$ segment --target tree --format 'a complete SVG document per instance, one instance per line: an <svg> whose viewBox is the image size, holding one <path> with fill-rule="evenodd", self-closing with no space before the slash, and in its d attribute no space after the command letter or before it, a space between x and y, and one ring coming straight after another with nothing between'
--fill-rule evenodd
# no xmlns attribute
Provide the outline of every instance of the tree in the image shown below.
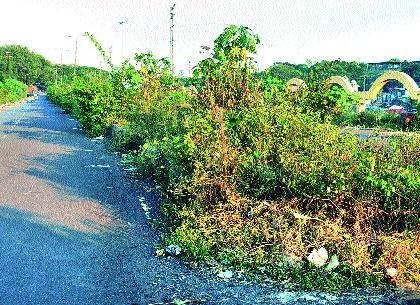
<svg viewBox="0 0 420 305"><path fill-rule="evenodd" d="M346 77L350 80L354 80L359 81L363 79L363 76L366 70L366 64L358 62L348 62L337 59L339 60L329 61L324 60L315 64L308 69L311 71L317 71L320 78L327 78L331 76L342 76Z"/></svg>
<svg viewBox="0 0 420 305"><path fill-rule="evenodd" d="M31 51L26 47L18 45L8 45L0 47L0 81L9 78L13 78L18 80L27 84L36 83L47 84L52 82L54 77L54 69L52 64L42 56Z"/></svg>
<svg viewBox="0 0 420 305"><path fill-rule="evenodd" d="M281 81L286 82L292 78L303 78L304 75L307 71L307 67L304 65L296 65L286 62L284 63L277 63L273 64L270 68L267 69L266 74L277 78L283 80Z"/></svg>
<svg viewBox="0 0 420 305"><path fill-rule="evenodd" d="M226 27L222 33L218 36L214 42L214 58L223 62L229 60L241 61L249 58L250 54L255 54L257 45L261 42L258 35L254 34L247 26L241 26L231 25Z"/></svg>
<svg viewBox="0 0 420 305"><path fill-rule="evenodd" d="M209 97L203 98L223 108L227 108L242 103L246 103L250 101L250 87L254 86L253 78L256 70L253 60L252 54L256 54L256 50L257 46L260 42L258 35L254 34L248 27L242 26L230 25L218 36L214 42L214 52L211 57L205 59L199 62L194 72L195 84L202 88L206 88L203 92L211 93Z"/></svg>
<svg viewBox="0 0 420 305"><path fill-rule="evenodd" d="M406 62L403 62L401 67L402 71L409 75L415 80L418 85L420 85L420 62L418 61L414 62L410 62L404 61Z"/></svg>
<svg viewBox="0 0 420 305"><path fill-rule="evenodd" d="M366 64L358 62L348 62L339 60L331 61L324 60L316 63L308 61L306 64L293 64L286 62L279 62L274 64L266 70L265 74L273 76L286 82L290 79L296 77L308 80L310 72L316 72L318 79L325 79L331 76L345 76L350 80L355 80L360 83L363 82L363 77L366 71Z"/></svg>

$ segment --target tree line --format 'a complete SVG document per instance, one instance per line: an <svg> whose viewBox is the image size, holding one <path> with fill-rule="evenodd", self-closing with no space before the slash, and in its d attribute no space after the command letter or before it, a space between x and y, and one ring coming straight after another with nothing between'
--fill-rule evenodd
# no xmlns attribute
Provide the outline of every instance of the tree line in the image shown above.
<svg viewBox="0 0 420 305"><path fill-rule="evenodd" d="M0 47L0 82L10 78L18 80L26 84L30 84L37 83L46 84L50 83L54 76L54 67L52 63L41 55L33 52L24 46L16 45L6 45Z"/></svg>
<svg viewBox="0 0 420 305"><path fill-rule="evenodd" d="M54 83L61 83L71 81L75 75L79 76L94 73L106 73L99 69L91 67L81 66L54 64L43 56L32 51L25 46L17 45L5 45L0 47L0 82L3 82L8 79L15 79L28 85L31 84L37 84L41 86L47 86Z"/></svg>
<svg viewBox="0 0 420 305"><path fill-rule="evenodd" d="M325 60L315 63L308 60L305 64L295 64L287 62L277 62L264 71L260 72L260 76L273 76L285 82L294 77L300 78L306 80L308 76L312 72L316 72L316 75L320 78L327 78L335 75L348 77L349 80L355 80L361 88L361 90L368 89L371 85L384 71L383 69L376 69L372 68L372 64L354 61L349 62L338 59L339 60L329 61ZM406 61L394 60L390 59L389 63L394 62L399 62L399 70L408 74L420 85L420 61Z"/></svg>
<svg viewBox="0 0 420 305"><path fill-rule="evenodd" d="M41 55L35 53L26 47L19 45L6 45L0 47L0 81L10 78L18 80L26 84L38 83L46 86L53 83L66 83L71 81L75 75L80 76L88 74L101 74L107 72L93 67L68 65L54 64ZM318 62L312 62L308 60L303 64L295 64L287 62L277 62L265 70L257 73L260 77L269 76L273 76L285 82L294 77L305 79L313 72L320 78L325 78L335 75L346 76L351 80L356 80L362 90L369 87L373 82L383 71L371 69L368 63L358 62L354 61L350 62L345 61L340 60L329 61L325 60ZM400 64L400 70L408 74L420 85L420 61L398 61ZM395 59L391 59L390 62L395 61Z"/></svg>

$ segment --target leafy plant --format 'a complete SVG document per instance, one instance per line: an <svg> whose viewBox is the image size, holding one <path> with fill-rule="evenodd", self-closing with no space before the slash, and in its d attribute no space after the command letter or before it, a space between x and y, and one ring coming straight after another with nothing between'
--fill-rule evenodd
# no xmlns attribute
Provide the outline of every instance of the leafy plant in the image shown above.
<svg viewBox="0 0 420 305"><path fill-rule="evenodd" d="M15 102L19 100L20 100L26 96L28 88L27 85L17 80L8 78L4 82L0 82L0 104Z"/></svg>

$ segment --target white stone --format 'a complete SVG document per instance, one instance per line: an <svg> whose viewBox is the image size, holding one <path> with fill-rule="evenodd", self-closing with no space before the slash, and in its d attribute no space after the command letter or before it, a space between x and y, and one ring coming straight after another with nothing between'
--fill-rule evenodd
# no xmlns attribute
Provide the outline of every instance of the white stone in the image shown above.
<svg viewBox="0 0 420 305"><path fill-rule="evenodd" d="M322 260L323 259L325 261L329 260L328 259L328 254L327 250L323 247L322 246L319 250L318 248L318 254Z"/></svg>
<svg viewBox="0 0 420 305"><path fill-rule="evenodd" d="M177 256L181 254L181 248L177 245L170 245L165 248L165 252L169 255L173 256Z"/></svg>
<svg viewBox="0 0 420 305"><path fill-rule="evenodd" d="M229 279L233 277L233 272L229 270L225 271L222 271L217 274L218 277L224 279Z"/></svg>
<svg viewBox="0 0 420 305"><path fill-rule="evenodd" d="M386 274L392 278L396 277L398 272L399 271L395 268L387 268L386 270Z"/></svg>
<svg viewBox="0 0 420 305"><path fill-rule="evenodd" d="M320 267L324 266L326 262L328 259L328 254L326 249L322 247L323 248L317 249L313 249L312 251L307 258L309 262L313 263L315 266Z"/></svg>

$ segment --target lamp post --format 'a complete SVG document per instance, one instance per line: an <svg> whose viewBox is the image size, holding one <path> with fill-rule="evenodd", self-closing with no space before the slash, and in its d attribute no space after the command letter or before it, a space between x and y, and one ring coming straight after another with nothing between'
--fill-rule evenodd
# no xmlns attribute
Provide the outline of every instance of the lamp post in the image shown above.
<svg viewBox="0 0 420 305"><path fill-rule="evenodd" d="M124 34L123 25L127 24L127 21L125 20L121 20L123 21L119 21L118 24L120 25L121 33L121 59L122 57L121 61L123 64L124 60Z"/></svg>
<svg viewBox="0 0 420 305"><path fill-rule="evenodd" d="M11 60L13 56L12 53L13 52L7 51L6 50L5 55L8 61L8 75L10 79L11 77Z"/></svg>
<svg viewBox="0 0 420 305"><path fill-rule="evenodd" d="M173 4L170 8L170 52L171 70L173 76L174 74L174 18L175 14L174 12L175 8L175 4Z"/></svg>
<svg viewBox="0 0 420 305"><path fill-rule="evenodd" d="M75 77L76 75L77 67L77 63L78 47L78 38L76 35L75 39L75 43L74 56L74 71L73 73ZM73 38L73 36L72 35L68 35L68 38Z"/></svg>
<svg viewBox="0 0 420 305"><path fill-rule="evenodd" d="M60 59L61 65L60 63L61 67L61 72L60 83L62 86L63 82L64 69L63 64L63 52L61 52L61 56Z"/></svg>

